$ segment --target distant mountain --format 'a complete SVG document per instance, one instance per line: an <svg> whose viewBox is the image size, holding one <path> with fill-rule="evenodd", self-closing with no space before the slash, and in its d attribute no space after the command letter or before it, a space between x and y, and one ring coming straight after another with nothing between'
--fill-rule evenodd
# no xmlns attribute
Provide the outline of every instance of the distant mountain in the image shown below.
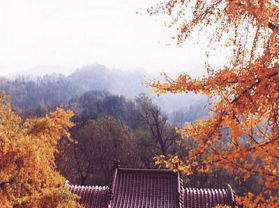
<svg viewBox="0 0 279 208"><path fill-rule="evenodd" d="M130 71L130 72L118 70L113 70L108 68L103 65L91 65L83 67L77 70L68 77L77 86L81 87L82 91L97 90L104 90L110 92L111 94L124 95L124 96L132 99L141 93L145 93L149 95L155 103L161 107L165 111L169 113L182 108L186 108L190 106L195 103L204 103L206 106L206 99L204 96L198 95L192 93L186 94L181 93L179 94L168 94L159 96L155 95L150 95L151 89L140 84L144 81L152 80L157 77L152 77L148 74L145 74L140 72Z"/></svg>
<svg viewBox="0 0 279 208"><path fill-rule="evenodd" d="M18 75L11 79L0 78L0 91L5 90L10 95L12 103L15 108L32 109L36 108L36 106L42 106L44 107L57 105L61 103L66 103L71 99L88 91L106 91L114 95L124 96L132 100L141 93L144 93L151 97L154 103L161 107L163 111L170 115L175 115L176 119L181 112L189 111L194 105L200 107L200 113L204 113L204 107L207 103L206 97L190 93L188 94L168 94L159 96L150 94L151 88L142 86L141 82L153 80L155 78L159 78L161 76L155 77L140 71L124 71L111 69L103 65L96 64L85 66L68 75L64 75L52 72L59 72L59 69L55 70L52 66L48 69L45 65L42 70L50 73L43 76L38 76L40 68L36 68L37 73L28 73L24 75Z"/></svg>
<svg viewBox="0 0 279 208"><path fill-rule="evenodd" d="M141 86L141 82L144 80L144 75L137 72L130 72L118 70L113 70L108 68L103 65L99 65L95 64L96 65L89 65L84 67L77 70L69 76L69 79L80 86L82 90L86 91L93 90L105 90L110 92L113 94L118 94L123 95L129 97L133 97L138 94L142 92L146 92L149 90Z"/></svg>

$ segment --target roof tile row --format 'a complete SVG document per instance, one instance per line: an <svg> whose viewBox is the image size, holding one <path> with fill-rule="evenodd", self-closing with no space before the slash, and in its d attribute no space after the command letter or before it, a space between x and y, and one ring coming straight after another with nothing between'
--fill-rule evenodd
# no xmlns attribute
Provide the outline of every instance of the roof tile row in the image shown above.
<svg viewBox="0 0 279 208"><path fill-rule="evenodd" d="M86 186L74 185L70 185L68 181L66 181L65 186L73 193L79 196L80 196L79 203L83 204L85 208L104 208L108 207L108 205L110 198L110 190L108 186Z"/></svg>
<svg viewBox="0 0 279 208"><path fill-rule="evenodd" d="M234 195L230 186L226 189L210 189L184 188L179 173L174 173L168 170L156 170L138 169L116 168L113 179L112 190L108 187L92 186L81 186L71 185L66 181L66 187L72 192L80 196L79 202L83 204L87 208L169 208L212 208L218 204L234 206Z"/></svg>
<svg viewBox="0 0 279 208"><path fill-rule="evenodd" d="M233 193L231 188L228 184L228 189L207 189L189 188L185 188L183 192L184 200L184 208L209 208L214 207L218 204L223 205L233 205L234 203Z"/></svg>

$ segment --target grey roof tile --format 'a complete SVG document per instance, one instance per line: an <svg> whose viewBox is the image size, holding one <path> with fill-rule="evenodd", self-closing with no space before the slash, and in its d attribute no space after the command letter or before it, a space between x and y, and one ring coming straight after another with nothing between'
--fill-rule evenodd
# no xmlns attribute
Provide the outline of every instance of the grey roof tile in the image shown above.
<svg viewBox="0 0 279 208"><path fill-rule="evenodd" d="M188 187L184 188L179 173L175 173L169 170L139 169L117 168L114 174L112 188L101 186L80 186L72 185L66 182L65 186L72 192L80 196L79 202L83 204L87 208L166 208L212 208L218 204L234 206L234 195L232 189L229 184L227 189L201 189Z"/></svg>
<svg viewBox="0 0 279 208"><path fill-rule="evenodd" d="M109 187L105 186L104 187L98 186L82 186L72 185L67 181L66 180L65 186L73 193L81 197L80 198L80 199L77 201L84 205L85 208L107 208L108 206L110 195L110 191Z"/></svg>

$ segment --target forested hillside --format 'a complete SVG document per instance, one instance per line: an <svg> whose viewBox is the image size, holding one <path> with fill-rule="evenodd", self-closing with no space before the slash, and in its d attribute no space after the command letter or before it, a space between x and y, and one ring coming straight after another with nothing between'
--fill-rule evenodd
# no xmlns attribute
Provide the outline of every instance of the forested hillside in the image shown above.
<svg viewBox="0 0 279 208"><path fill-rule="evenodd" d="M122 95L132 100L141 93L150 94L151 88L149 88L142 86L142 82L150 80L154 77L138 72L129 72L118 70L113 70L101 65L91 65L78 69L73 73L68 76L60 74L53 74L41 76L29 76L19 75L12 78L13 79L2 78L0 82L0 91L4 91L10 96L10 100L14 109L21 113L22 108L27 116L33 116L36 108L37 113L46 111L44 110L60 104L66 104L76 96L92 90L97 91L104 91L116 95ZM175 96L170 94L165 96L159 96L152 94L154 95L149 95L155 104L159 105L172 119L171 120L175 123L179 123L194 120L201 116L204 117L206 114L206 107L207 101L206 97L199 95L192 94ZM177 118L177 110L179 113L191 111L192 116ZM193 113L194 106L199 106L199 109L196 109L197 113ZM179 118L178 122L174 119Z"/></svg>
<svg viewBox="0 0 279 208"><path fill-rule="evenodd" d="M52 74L39 77L18 76L13 79L1 78L0 89L8 95L13 108L24 120L29 118L45 116L48 112L55 110L58 106L74 112L72 120L75 125L69 130L73 141L62 137L57 146L59 152L55 157L55 163L60 173L73 183L82 184L92 184L107 185L111 183L112 167L115 160L120 161L122 167L151 168L161 167L155 165L154 160L158 155L183 157L189 154L196 145L191 137L187 139L176 132L176 127L185 125L190 122L194 122L198 119L208 119L209 106L206 98L195 94L190 94L186 96L165 95L161 97L149 94L150 89L141 86L141 82L147 78L135 72L114 71L100 65L92 65L77 70L69 76ZM251 177L240 186L236 182L224 169L220 168L208 173L197 171L192 175L184 178L186 184L197 187L224 186L228 183L233 184L237 193L244 193L251 189L257 192L263 188L255 183L257 178ZM228 133L224 128L222 132L225 143Z"/></svg>
<svg viewBox="0 0 279 208"><path fill-rule="evenodd" d="M199 97L192 96L190 101L188 97L182 97L170 100L170 98L160 99L156 95L148 96L142 92L147 93L151 90L140 86L145 77L134 72L114 71L100 65L92 65L78 70L68 76L60 75L46 75L39 77L18 76L13 79L2 79L0 87L8 95L13 108L17 112L25 119L33 117L40 117L45 115L59 106L74 112L72 120L76 125L69 130L76 143L63 138L59 143L58 148L60 153L56 155L56 163L58 168L63 175L74 183L83 184L109 184L112 172L111 168L114 160L120 160L123 167L135 167L150 168L155 167L153 158L157 155L184 155L191 146L191 142L187 144L176 131L174 124L179 125L201 118L206 117L206 100ZM172 105L174 109L167 109L168 104ZM213 178L209 183L215 183L218 181ZM173 102L177 103L176 107ZM160 103L160 106L155 103Z"/></svg>
<svg viewBox="0 0 279 208"><path fill-rule="evenodd" d="M74 112L72 119L75 125L70 131L73 141L63 138L58 143L59 154L56 154L56 165L61 174L73 183L82 184L96 184L109 185L111 179L113 162L118 159L123 167L152 168L157 167L154 162L154 158L158 155L176 155L183 158L195 145L191 140L186 140L176 133L176 126L183 126L185 123L207 118L208 107L206 98L193 94L183 97L159 97L141 92L149 93L149 89L142 88L140 84L144 79L136 73L111 70L103 66L93 65L78 70L69 76L59 75L46 75L42 77L26 77L22 76L11 80L5 79L1 82L1 87L9 96L13 107L24 119L43 116L58 106ZM185 178L185 182L190 186L204 187L209 186L217 186L234 183L224 170L218 169L209 174L197 173L190 177ZM254 179L250 179L240 191L244 191L252 186ZM168 105L173 106L167 109Z"/></svg>

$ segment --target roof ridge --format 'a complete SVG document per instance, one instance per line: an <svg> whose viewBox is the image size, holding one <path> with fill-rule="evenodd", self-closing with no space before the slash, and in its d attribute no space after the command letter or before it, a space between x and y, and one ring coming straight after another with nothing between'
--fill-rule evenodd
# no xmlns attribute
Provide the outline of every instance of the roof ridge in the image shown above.
<svg viewBox="0 0 279 208"><path fill-rule="evenodd" d="M214 188L188 187L184 185L179 172L174 173L173 171L164 169L144 169L122 168L116 168L114 173L112 186L86 185L76 185L70 184L68 180L65 181L65 187L72 192L80 196L79 202L83 204L87 208L91 207L100 208L108 208L110 203L110 208L117 208L121 207L125 208L138 206L143 207L177 207L182 208L197 207L213 207L219 204L235 206L234 193L230 185L225 188Z"/></svg>

